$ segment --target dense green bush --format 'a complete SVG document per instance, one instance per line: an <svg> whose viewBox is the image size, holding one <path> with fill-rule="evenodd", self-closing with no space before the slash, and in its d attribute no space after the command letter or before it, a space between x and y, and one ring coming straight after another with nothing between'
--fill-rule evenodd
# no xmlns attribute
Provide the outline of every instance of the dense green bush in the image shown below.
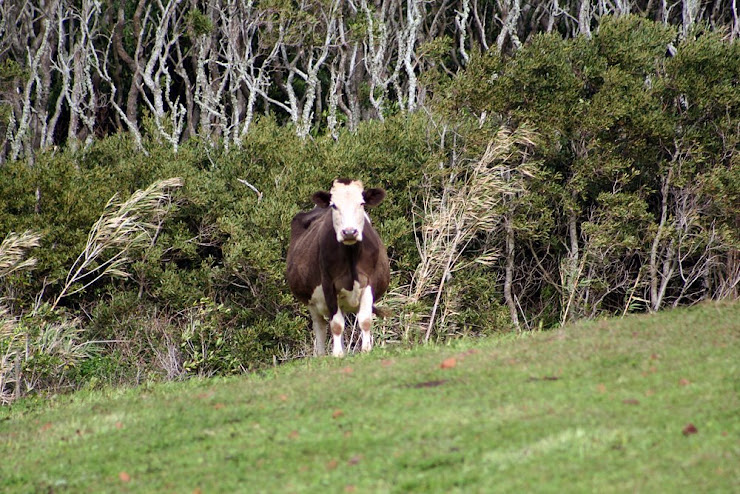
<svg viewBox="0 0 740 494"><path fill-rule="evenodd" d="M528 161L536 164L537 173L526 185L526 203L510 210L515 234L515 292L524 315L532 321L556 308L561 322L569 318L691 303L707 298L736 297L740 268L737 258L740 230L738 223L738 144L740 137L740 43L726 40L721 33L698 29L682 40L674 28L631 16L604 20L593 37L566 41L556 36L540 35L510 58L493 54L478 57L449 85L442 107L450 119L460 123L459 114L480 125L477 134L466 133L474 143L491 140L499 126L533 125L541 136Z"/></svg>

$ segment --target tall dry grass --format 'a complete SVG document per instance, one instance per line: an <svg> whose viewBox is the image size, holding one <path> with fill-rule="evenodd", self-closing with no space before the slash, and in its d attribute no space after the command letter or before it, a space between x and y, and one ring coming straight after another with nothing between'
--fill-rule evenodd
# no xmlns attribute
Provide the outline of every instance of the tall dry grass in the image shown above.
<svg viewBox="0 0 740 494"><path fill-rule="evenodd" d="M36 258L26 258L28 251L39 246L41 236L34 232L28 230L22 233L10 232L0 244L0 280L13 273L26 269L33 268L36 264Z"/></svg>
<svg viewBox="0 0 740 494"><path fill-rule="evenodd" d="M421 199L417 215L417 244L420 260L409 285L386 296L383 303L396 315L387 322L381 324L381 331L389 332L390 325L396 325L402 333L420 332L427 343L435 325L443 328L449 316L454 313L454 307L444 303L445 286L452 276L474 263L493 265L506 253L497 248L498 243L491 243L474 253L469 252L469 245L482 234L504 235L506 202L524 191L524 180L535 176L536 169L526 161L528 151L534 144L537 135L529 127L523 126L513 130L501 127L478 158L455 162L450 167L451 179L442 187L427 186ZM429 311L423 314L414 313L408 308L418 306L419 302L432 296L434 300ZM405 335L398 335L397 339L403 339Z"/></svg>
<svg viewBox="0 0 740 494"><path fill-rule="evenodd" d="M155 182L144 190L137 190L125 201L119 202L116 194L106 204L103 213L90 230L85 247L71 267L65 280L63 288L52 303L52 309L56 308L62 299L85 290L94 283L104 277L117 277L126 278L130 276L125 269L131 260L129 256L131 251L150 246L155 242L164 218L171 206L171 191L182 186L182 180L178 177Z"/></svg>
<svg viewBox="0 0 740 494"><path fill-rule="evenodd" d="M172 191L183 184L180 178L156 181L146 189L135 191L126 201L119 201L116 195L109 200L102 214L91 229L84 249L71 266L60 291L51 304L43 304L43 292L39 294L37 303L32 310L14 315L0 300L0 403L8 404L30 391L46 388L56 389L67 384L69 372L94 353L96 342L86 341L79 318L71 318L58 308L59 302L66 297L85 290L103 277L128 277L127 266L131 261L130 253L137 249L143 249L153 245L166 215L172 208ZM40 246L41 235L28 231L21 234L10 232L0 245L0 288L6 283L10 274L35 268L36 260L28 255L29 250Z"/></svg>

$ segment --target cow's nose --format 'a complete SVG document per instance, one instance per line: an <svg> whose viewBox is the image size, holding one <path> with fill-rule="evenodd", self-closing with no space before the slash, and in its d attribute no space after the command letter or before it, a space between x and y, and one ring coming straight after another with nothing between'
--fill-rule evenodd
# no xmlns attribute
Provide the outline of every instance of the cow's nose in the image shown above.
<svg viewBox="0 0 740 494"><path fill-rule="evenodd" d="M356 238L358 234L358 230L355 228L346 228L342 230L342 234L344 238Z"/></svg>

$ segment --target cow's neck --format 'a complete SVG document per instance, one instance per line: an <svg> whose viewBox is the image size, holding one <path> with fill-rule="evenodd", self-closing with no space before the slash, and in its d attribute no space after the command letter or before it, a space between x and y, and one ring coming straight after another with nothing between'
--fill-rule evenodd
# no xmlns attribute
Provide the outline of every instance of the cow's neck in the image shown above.
<svg viewBox="0 0 740 494"><path fill-rule="evenodd" d="M358 242L351 245L346 245L341 242L337 242L337 247L340 253L339 259L341 259L341 263L345 265L352 277L353 282L358 280L357 273L357 262L359 261L362 250L362 242Z"/></svg>
<svg viewBox="0 0 740 494"><path fill-rule="evenodd" d="M358 280L357 266L360 255L362 248L362 242L357 242L352 245L346 245L342 243L339 243L340 247L345 255L344 256L347 261L349 265L349 269L353 280L354 281Z"/></svg>

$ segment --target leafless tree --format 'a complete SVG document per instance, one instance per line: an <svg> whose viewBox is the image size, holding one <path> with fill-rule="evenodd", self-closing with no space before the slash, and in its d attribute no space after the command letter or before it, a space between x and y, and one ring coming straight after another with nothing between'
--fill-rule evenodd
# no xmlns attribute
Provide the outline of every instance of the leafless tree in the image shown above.
<svg viewBox="0 0 740 494"><path fill-rule="evenodd" d="M152 2L137 0L110 5L94 0L28 0L0 2L0 62L6 64L11 82L0 87L0 102L7 110L0 161L24 157L32 162L35 150L65 143L73 147L99 134L123 128L142 146L145 133L176 148L189 135L221 140L225 146L240 145L258 112L284 114L300 136L307 136L314 127L326 125L335 138L342 124L353 131L364 118L382 119L391 106L411 112L425 105L425 87L418 76L436 62L423 55L428 43L446 36L452 41L451 54L454 65L442 67L451 73L468 62L470 49L516 50L535 33L558 31L568 37L588 36L603 16L636 14L679 26L684 36L699 22L726 27L731 40L740 35L737 0L654 2L619 0L548 0L544 1L416 0L301 0L297 5L263 4L250 0L159 0ZM140 121L144 109L149 123Z"/></svg>

